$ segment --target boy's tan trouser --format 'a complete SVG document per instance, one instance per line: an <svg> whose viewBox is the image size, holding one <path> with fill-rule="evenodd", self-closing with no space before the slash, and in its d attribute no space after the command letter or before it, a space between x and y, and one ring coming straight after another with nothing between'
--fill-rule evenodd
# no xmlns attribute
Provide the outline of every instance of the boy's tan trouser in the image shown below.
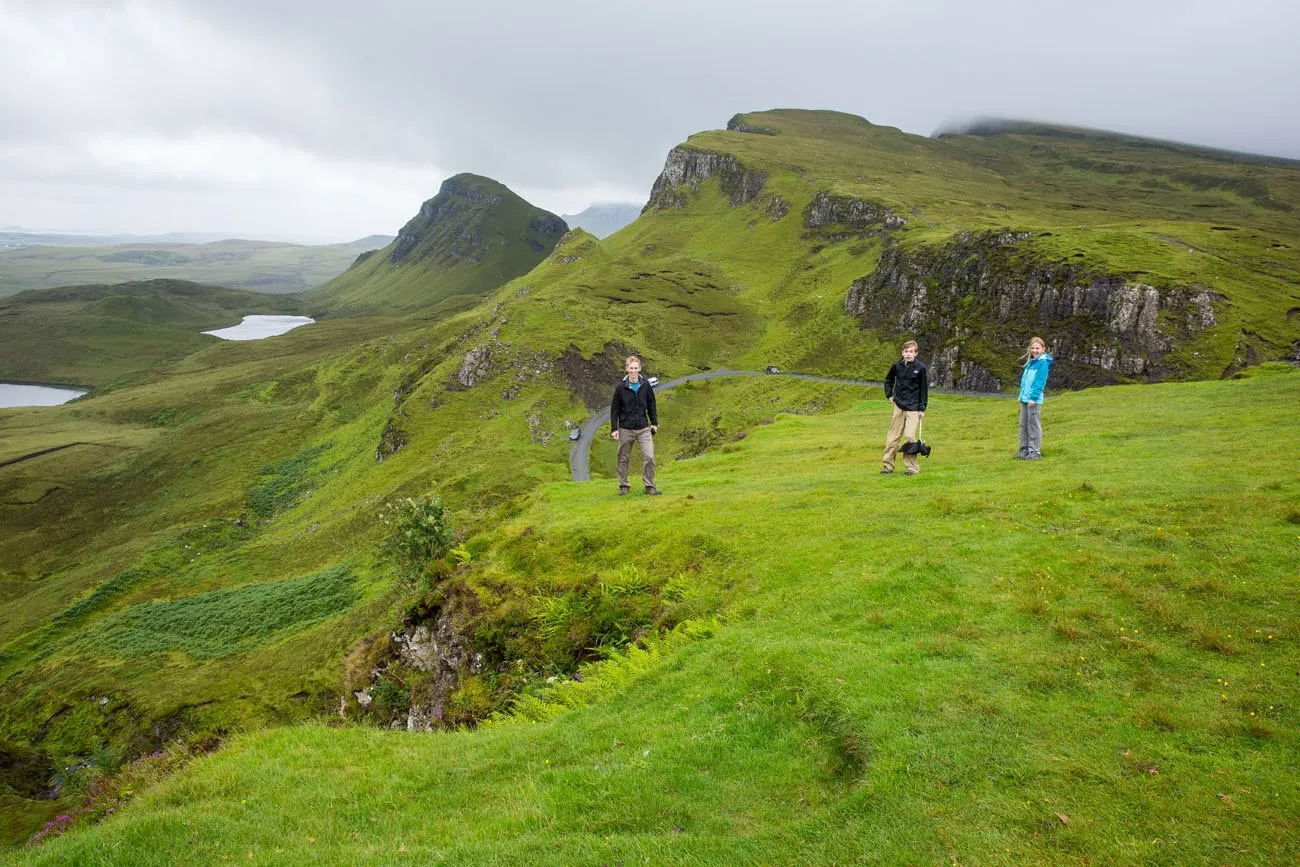
<svg viewBox="0 0 1300 867"><path fill-rule="evenodd" d="M882 461L884 469L892 471L895 466L895 457L903 440L910 442L916 440L920 413L916 411L905 411L894 405L893 412ZM912 454L903 454L903 462L907 472L919 473L918 455Z"/></svg>
<svg viewBox="0 0 1300 867"><path fill-rule="evenodd" d="M629 488L628 477L630 457L633 441L639 445L643 459L642 480L646 489L654 489L655 462L653 437L650 428L646 427L639 430L620 428L619 433L617 457L617 475L620 488Z"/></svg>

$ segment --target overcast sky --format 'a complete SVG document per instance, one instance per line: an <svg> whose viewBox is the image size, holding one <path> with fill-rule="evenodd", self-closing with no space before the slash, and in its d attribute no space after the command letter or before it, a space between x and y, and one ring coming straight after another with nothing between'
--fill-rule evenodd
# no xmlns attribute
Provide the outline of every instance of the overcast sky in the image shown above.
<svg viewBox="0 0 1300 867"><path fill-rule="evenodd" d="M735 112L787 107L837 109L926 136L953 119L996 116L1056 121L1300 159L1300 5L1291 0L1059 0L644 0L487 0L450 2L401 0L0 0L0 227L129 232L204 231L338 241L397 230L448 175L467 170L496 178L538 205L560 213L579 211L592 201L644 201L668 149L695 131L722 127Z"/></svg>

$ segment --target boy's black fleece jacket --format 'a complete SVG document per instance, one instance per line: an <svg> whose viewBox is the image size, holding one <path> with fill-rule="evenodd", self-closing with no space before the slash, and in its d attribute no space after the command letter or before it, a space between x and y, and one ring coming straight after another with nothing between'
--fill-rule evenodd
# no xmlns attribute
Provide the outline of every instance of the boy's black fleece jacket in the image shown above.
<svg viewBox="0 0 1300 867"><path fill-rule="evenodd" d="M900 359L892 365L885 378L884 389L886 397L892 399L897 406L906 411L925 411L928 401L928 372L926 366L919 361L907 363Z"/></svg>
<svg viewBox="0 0 1300 867"><path fill-rule="evenodd" d="M657 411L653 387L642 376L639 389L634 392L625 378L616 385L611 406L611 430L625 429L638 430L651 426L657 426Z"/></svg>

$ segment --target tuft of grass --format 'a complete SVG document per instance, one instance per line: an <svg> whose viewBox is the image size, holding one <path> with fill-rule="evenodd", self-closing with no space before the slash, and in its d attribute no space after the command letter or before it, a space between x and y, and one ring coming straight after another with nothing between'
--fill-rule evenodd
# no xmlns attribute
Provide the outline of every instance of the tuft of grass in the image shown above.
<svg viewBox="0 0 1300 867"><path fill-rule="evenodd" d="M197 659L218 659L246 651L262 643L345 611L357 598L352 573L340 565L309 576L208 593L166 602L155 602L134 606L106 619L81 639L82 646L128 657L177 650Z"/></svg>

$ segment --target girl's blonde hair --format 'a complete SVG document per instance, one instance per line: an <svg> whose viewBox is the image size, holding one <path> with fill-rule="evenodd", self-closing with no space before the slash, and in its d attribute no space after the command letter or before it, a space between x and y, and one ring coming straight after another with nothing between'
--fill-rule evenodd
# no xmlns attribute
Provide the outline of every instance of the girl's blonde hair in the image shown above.
<svg viewBox="0 0 1300 867"><path fill-rule="evenodd" d="M1028 342L1025 353L1019 358L1026 361L1030 359L1032 346L1036 343L1042 345L1045 354L1047 350L1047 344L1043 338L1035 336Z"/></svg>

